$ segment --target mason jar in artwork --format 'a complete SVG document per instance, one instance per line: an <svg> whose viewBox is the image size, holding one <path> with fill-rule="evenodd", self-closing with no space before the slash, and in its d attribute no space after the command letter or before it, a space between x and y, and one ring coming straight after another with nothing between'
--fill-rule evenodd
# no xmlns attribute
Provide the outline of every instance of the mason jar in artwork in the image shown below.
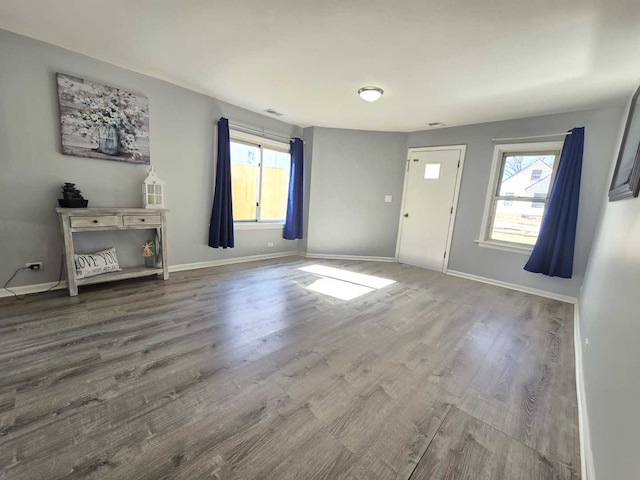
<svg viewBox="0 0 640 480"><path fill-rule="evenodd" d="M98 150L103 153L109 155L116 155L118 152L119 139L118 138L118 132L115 126L111 125L104 125L97 128L98 135Z"/></svg>

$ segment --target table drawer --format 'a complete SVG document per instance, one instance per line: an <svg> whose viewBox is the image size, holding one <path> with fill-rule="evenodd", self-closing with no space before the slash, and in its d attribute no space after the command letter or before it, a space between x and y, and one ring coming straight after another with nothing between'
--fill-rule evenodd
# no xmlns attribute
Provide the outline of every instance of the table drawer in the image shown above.
<svg viewBox="0 0 640 480"><path fill-rule="evenodd" d="M156 214L152 214L148 215L123 215L123 222L124 226L141 225L151 225L153 226L160 225L161 221L161 216Z"/></svg>
<svg viewBox="0 0 640 480"><path fill-rule="evenodd" d="M121 225L121 221L119 216L111 215L99 215L97 216L71 216L70 218L71 228L78 228L103 227L119 226Z"/></svg>

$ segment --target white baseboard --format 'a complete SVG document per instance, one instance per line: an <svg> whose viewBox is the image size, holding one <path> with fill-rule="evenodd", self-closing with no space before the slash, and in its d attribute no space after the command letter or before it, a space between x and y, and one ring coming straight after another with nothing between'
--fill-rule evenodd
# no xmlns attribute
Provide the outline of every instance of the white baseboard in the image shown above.
<svg viewBox="0 0 640 480"><path fill-rule="evenodd" d="M270 254L264 254L241 257L233 257L222 259L200 262L184 264L172 265L169 266L169 272L175 272L226 265L238 263L252 262L255 261L272 259L291 256L298 256L300 252L294 251L289 251L285 252L277 252Z"/></svg>
<svg viewBox="0 0 640 480"><path fill-rule="evenodd" d="M308 258L323 259L346 260L366 261L387 262L395 263L395 257L371 256L362 256L346 255L328 254L310 253L298 252L298 255Z"/></svg>
<svg viewBox="0 0 640 480"><path fill-rule="evenodd" d="M279 252L271 254L266 254L231 258L201 262L187 264L169 265L169 272L176 272L231 264L248 262L300 255L295 251ZM48 282L37 284L27 285L23 286L9 287L16 295L21 296L45 291L50 289L58 282ZM0 298L7 297L13 297L12 293L0 287ZM67 283L63 279L57 287L51 290L67 289Z"/></svg>
<svg viewBox="0 0 640 480"><path fill-rule="evenodd" d="M574 337L575 359L575 369L579 424L581 463L582 480L595 480L595 474L587 409L584 379L583 352L582 346L583 342L580 329L579 312L579 304L574 305Z"/></svg>
<svg viewBox="0 0 640 480"><path fill-rule="evenodd" d="M577 304L577 298L569 296L557 294L552 292L537 289L491 279L462 272L448 270L446 273L453 276L481 282L514 290L560 301L573 304Z"/></svg>
<svg viewBox="0 0 640 480"><path fill-rule="evenodd" d="M68 284L63 279L57 287L53 288L59 282L49 282L37 284L27 285L23 286L9 287L16 295L21 296L30 294L43 292L51 289L51 291L55 290L66 289ZM13 297L13 293L8 291L3 288L0 288L0 298L7 297Z"/></svg>

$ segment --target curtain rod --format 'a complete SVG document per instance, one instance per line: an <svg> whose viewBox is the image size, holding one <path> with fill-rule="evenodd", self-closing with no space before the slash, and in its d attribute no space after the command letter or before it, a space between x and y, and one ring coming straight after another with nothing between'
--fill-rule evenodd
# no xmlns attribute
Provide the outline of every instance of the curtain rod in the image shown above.
<svg viewBox="0 0 640 480"><path fill-rule="evenodd" d="M274 133L270 133L263 130L265 129L260 129L239 124L229 121L229 126L237 130L245 131L245 133L254 133L265 138L271 137L275 139L282 139L289 143L291 139L291 137Z"/></svg>
<svg viewBox="0 0 640 480"><path fill-rule="evenodd" d="M560 136L564 136L571 135L572 132L563 132L561 133L557 133L541 135L506 138L493 138L492 140L493 142L502 141L523 140L528 139L542 138Z"/></svg>

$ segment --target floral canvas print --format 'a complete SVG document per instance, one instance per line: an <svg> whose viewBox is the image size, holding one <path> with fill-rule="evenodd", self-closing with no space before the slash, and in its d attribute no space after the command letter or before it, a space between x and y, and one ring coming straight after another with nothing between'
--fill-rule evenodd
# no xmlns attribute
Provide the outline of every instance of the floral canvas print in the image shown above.
<svg viewBox="0 0 640 480"><path fill-rule="evenodd" d="M150 164L148 99L146 97L75 77L58 73L57 78L61 120L62 150L63 154L99 159L121 161L142 164Z"/></svg>

